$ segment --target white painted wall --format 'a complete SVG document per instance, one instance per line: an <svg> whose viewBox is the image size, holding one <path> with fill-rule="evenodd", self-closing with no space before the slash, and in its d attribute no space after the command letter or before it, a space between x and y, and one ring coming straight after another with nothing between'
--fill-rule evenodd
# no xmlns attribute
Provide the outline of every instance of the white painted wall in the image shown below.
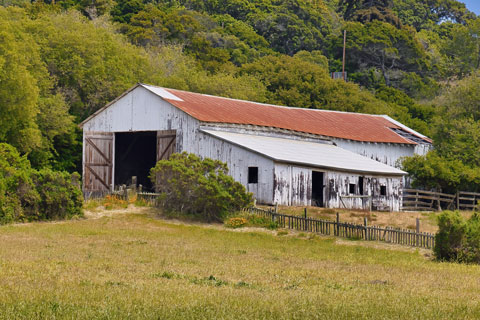
<svg viewBox="0 0 480 320"><path fill-rule="evenodd" d="M385 176L357 175L341 172L330 171L325 173L325 206L331 208L341 208L362 209L366 210L370 208L370 201L373 201L373 206L380 206L391 211L400 211L402 199L403 181L402 176ZM359 195L359 182L360 176L364 178L364 195L371 196L371 200L366 198L350 197L355 195ZM350 195L350 184L355 184L355 193ZM386 187L386 195L382 196L380 190L382 185Z"/></svg>
<svg viewBox="0 0 480 320"><path fill-rule="evenodd" d="M415 155L416 147L415 145L384 143L379 143L363 142L332 138L336 145L347 150L351 151L369 158L394 167L399 167L398 160L403 157Z"/></svg>
<svg viewBox="0 0 480 320"><path fill-rule="evenodd" d="M337 208L362 209L366 210L370 208L370 200L375 205L379 205L392 211L400 211L402 198L402 176L379 176L352 174L345 172L322 170L318 168L298 167L294 165L279 163L275 163L274 172L274 203L282 205L309 206L312 204L312 171L324 172L324 206L328 208ZM364 180L364 195L369 195L373 199L350 197L353 195L359 195L359 179L362 176ZM383 184L386 188L386 196L380 196L380 189ZM355 193L350 195L350 184L355 184Z"/></svg>

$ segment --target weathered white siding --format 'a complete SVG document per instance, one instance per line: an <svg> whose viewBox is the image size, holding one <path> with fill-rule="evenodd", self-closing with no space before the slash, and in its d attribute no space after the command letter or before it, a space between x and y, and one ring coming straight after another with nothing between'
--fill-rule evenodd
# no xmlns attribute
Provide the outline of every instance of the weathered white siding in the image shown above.
<svg viewBox="0 0 480 320"><path fill-rule="evenodd" d="M274 203L285 205L293 205L308 206L312 204L312 171L324 172L324 188L323 192L324 206L328 208L338 208L361 209L368 210L372 201L373 208L378 207L387 210L396 211L400 211L402 196L402 176L397 176L387 177L381 176L361 175L342 172L323 170L316 168L297 167L297 166L279 163L275 163L274 174ZM371 197L353 197L356 195L360 195L359 178L363 176L363 195ZM380 193L381 186L386 186L386 195L381 197ZM354 194L350 194L350 184L355 184L355 190Z"/></svg>
<svg viewBox="0 0 480 320"><path fill-rule="evenodd" d="M398 160L403 157L415 155L416 145L381 143L362 142L342 139L331 139L340 147L380 162L395 167L399 167Z"/></svg>
<svg viewBox="0 0 480 320"><path fill-rule="evenodd" d="M201 132L198 132L197 139L194 148L185 150L196 154L202 157L206 157L219 160L226 163L229 168L229 174L237 181L246 186L248 191L253 193L259 203L268 204L273 204L273 161L263 156ZM258 183L252 184L248 184L248 167L258 167Z"/></svg>
<svg viewBox="0 0 480 320"><path fill-rule="evenodd" d="M373 209L376 207L392 211L400 211L401 207L403 185L401 176L393 176L391 177L379 176L357 175L341 172L326 171L325 174L325 187L324 192L325 206L331 208L342 208L361 209L368 210L370 207L371 200ZM360 177L363 177L363 195L370 196L370 198L366 198L354 197L360 194L360 190L359 183ZM381 196L381 186L385 186L386 190L386 196ZM350 184L355 184L355 191L352 195L350 191Z"/></svg>
<svg viewBox="0 0 480 320"><path fill-rule="evenodd" d="M165 101L156 95L142 87L137 87L118 100L84 124L83 130L86 132L90 131L97 132L124 132L170 130L176 130L176 151L178 152L193 149L196 139L196 133L199 126L199 121Z"/></svg>
<svg viewBox="0 0 480 320"><path fill-rule="evenodd" d="M312 173L312 169L299 167L292 165L279 163L275 163L274 180L274 203L282 205L305 206L311 205L311 199Z"/></svg>

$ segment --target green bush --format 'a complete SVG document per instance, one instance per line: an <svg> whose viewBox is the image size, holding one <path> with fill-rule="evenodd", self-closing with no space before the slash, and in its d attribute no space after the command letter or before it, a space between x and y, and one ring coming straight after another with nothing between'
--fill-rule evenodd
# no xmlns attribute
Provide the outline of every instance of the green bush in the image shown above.
<svg viewBox="0 0 480 320"><path fill-rule="evenodd" d="M38 204L38 215L35 217L41 220L47 220L62 219L82 214L83 199L80 187L80 176L78 173L70 174L66 172L55 171L48 169L43 169L32 173L32 179L36 189L40 197Z"/></svg>
<svg viewBox="0 0 480 320"><path fill-rule="evenodd" d="M438 217L439 230L435 237L435 242L434 253L436 258L440 260L461 262L468 263L480 263L480 217L478 213L474 213L468 221L457 212L445 211Z"/></svg>
<svg viewBox="0 0 480 320"><path fill-rule="evenodd" d="M221 222L231 213L252 204L252 194L247 192L244 186L228 175L228 169L225 163L207 158L203 160L194 154L181 153L183 154L173 154L169 160L160 160L152 170L150 177L160 195L158 205L169 214L178 215L188 215L208 222L215 221Z"/></svg>
<svg viewBox="0 0 480 320"><path fill-rule="evenodd" d="M10 223L16 221L26 221L59 219L82 214L82 207L83 203L78 174L71 174L64 172L58 172L47 169L43 169L39 171L32 169L29 162L25 157L20 155L16 149L10 145L4 143L0 143L0 224Z"/></svg>

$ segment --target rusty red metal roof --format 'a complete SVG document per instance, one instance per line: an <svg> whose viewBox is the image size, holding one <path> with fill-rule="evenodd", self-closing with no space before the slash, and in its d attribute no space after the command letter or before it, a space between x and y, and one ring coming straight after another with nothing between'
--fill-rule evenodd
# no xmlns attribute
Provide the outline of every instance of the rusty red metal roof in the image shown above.
<svg viewBox="0 0 480 320"><path fill-rule="evenodd" d="M337 138L359 141L385 143L416 144L416 143L395 133L391 128L400 129L405 129L383 117L385 116L312 109L284 107L202 94L172 89L160 88L170 93L161 97L183 111L202 122L237 124L272 127ZM421 136L428 142L428 138Z"/></svg>

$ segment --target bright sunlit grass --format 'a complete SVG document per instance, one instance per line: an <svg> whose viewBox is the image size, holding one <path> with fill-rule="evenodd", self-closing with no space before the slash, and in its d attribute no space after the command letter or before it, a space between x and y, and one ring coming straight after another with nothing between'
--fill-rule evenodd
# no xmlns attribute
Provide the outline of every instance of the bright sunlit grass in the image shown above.
<svg viewBox="0 0 480 320"><path fill-rule="evenodd" d="M273 231L242 232L227 230L220 226L187 225L157 219L143 209L134 214L115 213L96 219L49 223L0 226L0 318L49 319L53 318L86 319L98 318L107 319L256 319L260 318L279 319L384 319L388 318L401 319L474 319L480 317L480 267L432 262L421 253L413 251L371 248L359 242L343 242L349 245L336 244L336 239L298 235L277 235Z"/></svg>

